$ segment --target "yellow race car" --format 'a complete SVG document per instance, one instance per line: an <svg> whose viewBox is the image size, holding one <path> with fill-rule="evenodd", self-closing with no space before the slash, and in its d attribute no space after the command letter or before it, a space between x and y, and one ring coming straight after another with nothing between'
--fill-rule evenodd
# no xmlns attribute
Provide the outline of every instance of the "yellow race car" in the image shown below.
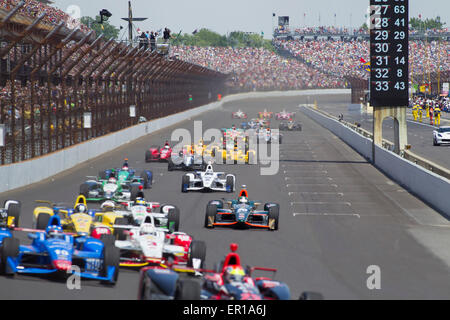
<svg viewBox="0 0 450 320"><path fill-rule="evenodd" d="M5 228L10 229L19 227L19 221L21 208L21 204L19 201L13 200L5 200L3 208L0 208L0 229ZM0 236L1 238L1 233Z"/></svg>
<svg viewBox="0 0 450 320"><path fill-rule="evenodd" d="M45 230L47 226L51 216L56 215L60 216L62 228L65 232L72 233L76 235L83 236L90 235L99 239L104 235L113 234L112 224L114 225L118 217L122 218L123 216L118 213L114 212L108 208L104 209L100 212L93 210L88 210L86 199L83 195L79 195L76 200L73 208L62 205L55 204L49 201L37 200L38 203L48 204L46 206L42 205L35 208L33 213L33 217L35 228L41 230Z"/></svg>
<svg viewBox="0 0 450 320"><path fill-rule="evenodd" d="M203 155L207 147L208 146L204 144L203 140L200 140L198 144L193 144L184 146L184 149L188 152L192 154Z"/></svg>
<svg viewBox="0 0 450 320"><path fill-rule="evenodd" d="M256 156L256 152L253 150L247 150L245 151L235 146L233 149L223 149L222 152L222 159L225 164L229 161L231 160L235 163L255 164Z"/></svg>

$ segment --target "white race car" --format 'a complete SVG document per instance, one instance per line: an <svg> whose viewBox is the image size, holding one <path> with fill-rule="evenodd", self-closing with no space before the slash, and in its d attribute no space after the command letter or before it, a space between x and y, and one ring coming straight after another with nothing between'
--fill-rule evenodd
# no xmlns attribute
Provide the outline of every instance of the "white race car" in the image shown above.
<svg viewBox="0 0 450 320"><path fill-rule="evenodd" d="M180 212L179 208L173 205L165 204L162 205L157 202L148 202L141 198L137 198L136 201L125 201L120 203L124 206L124 210L118 209L113 210L123 216L123 218L119 218L116 222L116 224L129 225L140 225L147 215L151 214L154 219L156 227L165 228L170 232L174 232L178 231L180 223ZM124 236L121 231L118 231L120 241ZM102 206L106 205L106 201Z"/></svg>
<svg viewBox="0 0 450 320"><path fill-rule="evenodd" d="M204 262L206 254L206 245L203 241L193 240L191 236L183 232L167 233L166 229L156 227L154 219L151 214L147 214L139 226L131 225L113 225L115 229L123 229L126 233L126 240L115 240L115 246L120 249L120 266L135 267L140 267L152 264L161 265L159 264L169 265L187 265L191 267L194 265L200 265Z"/></svg>
<svg viewBox="0 0 450 320"><path fill-rule="evenodd" d="M242 111L239 109L238 111L234 112L232 112L232 118L234 119L238 118L236 119L245 119L247 118L247 114Z"/></svg>
<svg viewBox="0 0 450 320"><path fill-rule="evenodd" d="M434 146L438 146L442 144L450 144L450 126L443 126L433 131L433 144Z"/></svg>
<svg viewBox="0 0 450 320"><path fill-rule="evenodd" d="M277 129L272 130L268 128L266 129L259 129L257 133L257 139L258 143L261 143L265 141L265 143L269 144L270 143L276 143L281 144L282 142L282 136Z"/></svg>
<svg viewBox="0 0 450 320"><path fill-rule="evenodd" d="M185 174L182 178L182 192L206 190L211 191L219 191L226 192L230 193L235 191L235 183L236 179L235 175L231 174L226 174L223 172L214 172L212 165L209 163L205 171L201 172L189 173Z"/></svg>

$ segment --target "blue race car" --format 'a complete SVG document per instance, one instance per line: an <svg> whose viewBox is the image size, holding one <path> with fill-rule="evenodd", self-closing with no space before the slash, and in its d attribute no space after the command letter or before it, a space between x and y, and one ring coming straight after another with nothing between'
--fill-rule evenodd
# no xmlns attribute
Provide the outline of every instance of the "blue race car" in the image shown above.
<svg viewBox="0 0 450 320"><path fill-rule="evenodd" d="M12 275L16 273L31 274L47 274L56 273L67 276L71 274L76 274L83 278L94 279L99 280L106 284L115 284L118 278L119 271L120 253L119 249L114 246L114 239L109 235L105 235L99 240L88 236L76 237L67 233L63 233L59 216L55 215L50 218L46 231L16 228L15 230L31 232L27 235L33 242L29 245L19 245L19 240L11 237L3 240L1 255L2 267L5 274ZM74 268L71 266L78 266L79 272Z"/></svg>
<svg viewBox="0 0 450 320"><path fill-rule="evenodd" d="M205 228L213 228L216 226L232 226L240 228L248 228L252 227L261 228L265 228L268 230L278 230L279 216L279 204L275 203L268 203L264 204L264 210L256 210L260 203L255 201L249 201L248 197L248 193L244 185L237 200L225 200L229 207L230 208L224 208L224 201L220 200L213 200L209 202L206 209L205 222Z"/></svg>
<svg viewBox="0 0 450 320"><path fill-rule="evenodd" d="M19 245L18 240L13 238L11 230L15 227L17 227L19 222L20 212L21 205L19 201L11 200L7 200L4 204L4 208L0 208L0 274L5 274L7 264L8 256L17 254Z"/></svg>

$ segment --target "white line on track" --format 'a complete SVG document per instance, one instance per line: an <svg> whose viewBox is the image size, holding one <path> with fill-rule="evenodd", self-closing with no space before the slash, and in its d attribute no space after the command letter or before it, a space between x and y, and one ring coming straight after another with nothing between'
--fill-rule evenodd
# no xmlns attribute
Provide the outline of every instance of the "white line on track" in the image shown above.
<svg viewBox="0 0 450 320"><path fill-rule="evenodd" d="M325 204L329 204L336 205L340 204L344 205L351 206L351 203L349 202L291 202L291 206L293 206L297 204L304 204L308 205L308 204L312 205L316 204L320 205Z"/></svg>
<svg viewBox="0 0 450 320"><path fill-rule="evenodd" d="M294 218L296 216L353 216L355 217L360 218L360 216L359 214L351 213L298 213L294 212L293 214Z"/></svg>
<svg viewBox="0 0 450 320"><path fill-rule="evenodd" d="M329 180L330 181L331 181L334 179L330 177L285 177L285 182L286 180L299 179L314 179L325 178Z"/></svg>
<svg viewBox="0 0 450 320"><path fill-rule="evenodd" d="M335 188L339 187L335 184L287 184L286 187L293 186L331 186Z"/></svg>
<svg viewBox="0 0 450 320"><path fill-rule="evenodd" d="M328 171L326 170L314 170L316 171L312 170L283 170L284 172L284 174L291 172L296 173L308 172L309 173L328 173Z"/></svg>
<svg viewBox="0 0 450 320"><path fill-rule="evenodd" d="M304 192L299 191L295 192L288 192L288 195L291 196L297 194L314 195L326 195L333 194L338 195L342 197L344 196L344 193L340 192L339 193L335 192Z"/></svg>

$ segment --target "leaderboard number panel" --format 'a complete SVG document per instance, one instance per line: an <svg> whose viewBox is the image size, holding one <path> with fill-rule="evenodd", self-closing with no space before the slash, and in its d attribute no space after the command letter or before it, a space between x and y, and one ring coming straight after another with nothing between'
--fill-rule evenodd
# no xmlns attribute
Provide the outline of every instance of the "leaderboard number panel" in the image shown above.
<svg viewBox="0 0 450 320"><path fill-rule="evenodd" d="M375 107L386 106L408 106L409 78L409 59L408 36L409 20L408 16L409 8L409 0L370 0L371 11L370 22L370 104Z"/></svg>

